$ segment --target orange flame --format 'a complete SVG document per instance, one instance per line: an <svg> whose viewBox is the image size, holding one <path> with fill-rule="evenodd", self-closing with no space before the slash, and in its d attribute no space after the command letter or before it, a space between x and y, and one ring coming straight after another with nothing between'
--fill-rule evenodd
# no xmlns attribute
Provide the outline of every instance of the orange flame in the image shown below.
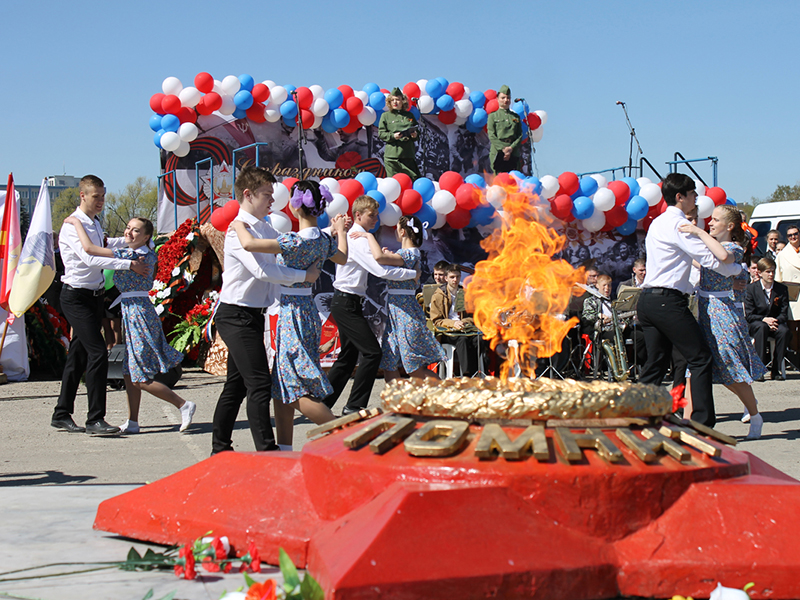
<svg viewBox="0 0 800 600"><path fill-rule="evenodd" d="M506 379L517 364L525 376L535 376L536 358L549 357L561 350L562 341L572 327L578 322L578 318L564 319L575 284L585 282L584 268L575 269L565 260L551 258L563 248L566 240L552 228L553 218L545 209L547 203L530 191L520 190L514 184L503 187L507 195L502 207L506 214L502 225L481 243L489 258L476 264L475 273L465 291L467 302L474 308L474 321L494 350L501 343L508 346L508 356L501 368L501 378Z"/></svg>

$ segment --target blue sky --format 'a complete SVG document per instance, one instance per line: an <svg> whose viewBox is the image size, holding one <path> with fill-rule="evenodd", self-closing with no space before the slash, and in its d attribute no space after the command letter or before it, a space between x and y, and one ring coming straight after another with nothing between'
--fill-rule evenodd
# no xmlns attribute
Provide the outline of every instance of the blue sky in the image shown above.
<svg viewBox="0 0 800 600"><path fill-rule="evenodd" d="M159 162L149 126L149 97L160 90L163 78L176 75L187 86L199 71L208 71L218 79L248 72L258 81L270 78L280 84L335 86L345 83L358 89L370 81L387 88L438 75L480 91L508 83L514 96L526 97L532 109L544 109L550 116L536 154L539 175L599 170L628 164L629 135L618 100L626 102L645 156L664 174L675 150L690 158L718 156L720 185L738 202L768 195L778 184L797 184L798 72L790 66L800 53L798 1L567 1L481 2L470 0L298 2L263 0L168 2L61 2L32 0L5 6L0 48L4 57L0 167L3 179L12 170L18 183L37 184L46 174L101 175L110 191L118 191L140 175L156 178ZM705 162L696 168L710 184L711 166Z"/></svg>

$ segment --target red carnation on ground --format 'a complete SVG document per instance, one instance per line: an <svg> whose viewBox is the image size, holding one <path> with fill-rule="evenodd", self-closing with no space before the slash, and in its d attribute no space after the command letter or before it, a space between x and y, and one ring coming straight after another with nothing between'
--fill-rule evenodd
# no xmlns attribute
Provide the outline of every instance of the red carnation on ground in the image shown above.
<svg viewBox="0 0 800 600"><path fill-rule="evenodd" d="M673 401L672 412L676 412L680 408L686 407L688 404L688 400L684 396L685 388L686 388L685 384L681 384L672 388L670 393L672 397Z"/></svg>
<svg viewBox="0 0 800 600"><path fill-rule="evenodd" d="M262 583L254 583L248 590L245 600L276 600L276 593L277 589L275 580L270 579Z"/></svg>
<svg viewBox="0 0 800 600"><path fill-rule="evenodd" d="M195 562L194 556L191 545L186 544L179 552L179 559L174 568L176 576L185 578L186 579L196 579Z"/></svg>

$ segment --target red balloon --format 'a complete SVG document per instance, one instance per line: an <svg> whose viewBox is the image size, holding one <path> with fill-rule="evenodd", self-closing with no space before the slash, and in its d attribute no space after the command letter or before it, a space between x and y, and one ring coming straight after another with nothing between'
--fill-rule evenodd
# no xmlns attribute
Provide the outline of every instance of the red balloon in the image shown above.
<svg viewBox="0 0 800 600"><path fill-rule="evenodd" d="M464 85L458 82L450 83L446 89L446 94L452 97L456 101L461 100L464 95Z"/></svg>
<svg viewBox="0 0 800 600"><path fill-rule="evenodd" d="M346 101L346 100L353 96L354 92L350 86L346 85L340 85L337 89L342 93L343 97L342 106Z"/></svg>
<svg viewBox="0 0 800 600"><path fill-rule="evenodd" d="M210 221L213 227L219 231L225 232L235 216L229 218L225 213L225 208L216 208L213 212L211 216Z"/></svg>
<svg viewBox="0 0 800 600"><path fill-rule="evenodd" d="M411 215L417 212L422 208L423 202L421 194L417 191L413 189L407 189L402 194L398 200L397 203L404 215Z"/></svg>
<svg viewBox="0 0 800 600"><path fill-rule="evenodd" d="M381 88L380 91L385 94L389 94L391 92L387 89L383 88Z"/></svg>
<svg viewBox="0 0 800 600"><path fill-rule="evenodd" d="M161 103L162 112L166 114L172 114L177 115L182 107L181 102L178 96L174 95L165 95L162 100Z"/></svg>
<svg viewBox="0 0 800 600"><path fill-rule="evenodd" d="M420 88L417 84L413 82L408 82L402 89L403 92L409 99L414 98L419 98L421 94Z"/></svg>
<svg viewBox="0 0 800 600"><path fill-rule="evenodd" d="M502 186L506 188L513 187L517 187L516 179L508 173L500 173L495 177L493 181L493 185L498 185Z"/></svg>
<svg viewBox="0 0 800 600"><path fill-rule="evenodd" d="M164 114L161 104L165 96L163 93L156 93L151 96L149 103L151 109L155 112L160 114Z"/></svg>
<svg viewBox="0 0 800 600"><path fill-rule="evenodd" d="M558 176L559 183L565 194L570 195L574 194L579 188L579 179L575 173L571 172L565 172Z"/></svg>
<svg viewBox="0 0 800 600"><path fill-rule="evenodd" d="M299 181L299 179L291 177L286 177L288 178L283 179L282 183L289 191L291 195L292 192L292 188L297 181Z"/></svg>
<svg viewBox="0 0 800 600"><path fill-rule="evenodd" d="M469 211L456 207L455 209L446 215L446 222L454 229L462 229L468 225L471 219L471 215Z"/></svg>
<svg viewBox="0 0 800 600"><path fill-rule="evenodd" d="M530 130L535 130L542 125L541 118L535 113L532 112L528 114L528 125Z"/></svg>
<svg viewBox="0 0 800 600"><path fill-rule="evenodd" d="M212 112L219 109L222 105L223 102L221 96L217 93L212 91L204 96L205 104L210 108Z"/></svg>
<svg viewBox="0 0 800 600"><path fill-rule="evenodd" d="M270 94L270 90L264 83L259 83L255 84L251 92L253 99L257 102L263 103L269 98Z"/></svg>
<svg viewBox="0 0 800 600"><path fill-rule="evenodd" d="M493 98L493 99L488 100L485 104L484 108L487 113L493 113L499 109L499 104L497 100Z"/></svg>
<svg viewBox="0 0 800 600"><path fill-rule="evenodd" d="M605 213L606 219L606 224L611 226L613 228L619 227L625 224L629 218L628 214L623 205L617 205Z"/></svg>
<svg viewBox="0 0 800 600"><path fill-rule="evenodd" d="M194 109L187 107L182 107L179 111L177 115L181 123L195 123L197 119L197 115Z"/></svg>
<svg viewBox="0 0 800 600"><path fill-rule="evenodd" d="M227 202L221 209L217 209L214 211L221 210L225 216L231 222L238 214L240 206L238 201L232 199Z"/></svg>
<svg viewBox="0 0 800 600"><path fill-rule="evenodd" d="M295 231L297 230L299 224L299 220L291 211L288 205L283 208L281 212L287 216L291 220L292 226L292 230Z"/></svg>
<svg viewBox="0 0 800 600"><path fill-rule="evenodd" d="M363 126L358 119L352 116L350 123L341 130L347 133L354 133Z"/></svg>
<svg viewBox="0 0 800 600"><path fill-rule="evenodd" d="M496 99L498 93L494 90L487 90L483 93L487 101L489 100Z"/></svg>
<svg viewBox="0 0 800 600"><path fill-rule="evenodd" d="M354 179L339 180L340 189L340 193L345 196L350 204L352 204L356 198L364 194L364 189L362 184L358 181Z"/></svg>
<svg viewBox="0 0 800 600"><path fill-rule="evenodd" d="M264 113L265 107L264 103L258 102L254 102L252 106L248 109L246 111L247 118L256 123L262 123L266 121L266 118Z"/></svg>
<svg viewBox="0 0 800 600"><path fill-rule="evenodd" d="M719 206L726 203L727 198L727 194L722 188L718 187L711 187L706 189L705 195L711 198L714 202L715 206Z"/></svg>
<svg viewBox="0 0 800 600"><path fill-rule="evenodd" d="M567 218L571 213L573 202L569 195L565 194L555 196L550 202L552 215L557 218L563 220Z"/></svg>
<svg viewBox="0 0 800 600"><path fill-rule="evenodd" d="M457 206L468 211L475 208L481 204L481 194L477 187L469 183L464 183L459 186L455 194Z"/></svg>
<svg viewBox="0 0 800 600"><path fill-rule="evenodd" d="M309 110L303 107L300 111L302 119L304 129L309 129L313 126L315 121L315 117L313 113Z"/></svg>
<svg viewBox="0 0 800 600"><path fill-rule="evenodd" d="M440 188L449 192L454 195L459 187L463 184L463 178L458 172L448 171L442 174L439 179Z"/></svg>
<svg viewBox="0 0 800 600"><path fill-rule="evenodd" d="M300 86L296 89L297 101L298 106L302 109L306 109L310 108L314 98L312 93L309 88Z"/></svg>
<svg viewBox="0 0 800 600"><path fill-rule="evenodd" d="M650 207L646 216L649 217L654 218L662 213L666 210L666 202L662 199L657 204Z"/></svg>
<svg viewBox="0 0 800 600"><path fill-rule="evenodd" d="M648 214L642 219L641 223L644 230L646 232L648 231L651 224L657 215L651 215L648 211Z"/></svg>
<svg viewBox="0 0 800 600"><path fill-rule="evenodd" d="M359 97L352 96L344 102L344 107L347 112L353 117L357 117L363 110L364 106L362 101Z"/></svg>
<svg viewBox="0 0 800 600"><path fill-rule="evenodd" d="M630 187L623 181L616 180L608 183L607 187L615 194L616 206L624 206L630 196Z"/></svg>
<svg viewBox="0 0 800 600"><path fill-rule="evenodd" d="M403 173L398 173L393 176L394 180L395 178L401 186L401 194L407 190L411 188L413 183L411 179L407 174Z"/></svg>
<svg viewBox="0 0 800 600"><path fill-rule="evenodd" d="M205 72L200 72L194 79L195 88L204 93L208 93L212 91L214 84L214 79L209 73Z"/></svg>
<svg viewBox="0 0 800 600"><path fill-rule="evenodd" d="M448 111L440 111L438 114L438 119L444 124L453 124L456 119L456 114L455 109Z"/></svg>
<svg viewBox="0 0 800 600"><path fill-rule="evenodd" d="M214 111L207 105L206 100L207 96L203 96L200 100L196 106L196 111L201 115L209 115Z"/></svg>

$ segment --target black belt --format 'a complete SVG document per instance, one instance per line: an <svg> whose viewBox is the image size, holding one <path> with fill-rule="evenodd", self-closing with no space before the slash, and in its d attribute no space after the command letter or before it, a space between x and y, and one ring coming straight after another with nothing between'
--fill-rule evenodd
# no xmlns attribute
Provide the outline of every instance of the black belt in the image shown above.
<svg viewBox="0 0 800 600"><path fill-rule="evenodd" d="M269 307L249 307L240 305L236 305L224 303L220 302L220 306L225 305L235 309L240 309L251 314L256 315L263 315L267 313Z"/></svg>
<svg viewBox="0 0 800 600"><path fill-rule="evenodd" d="M63 284L63 287L69 290L86 295L91 295L95 297L102 296L105 292L105 288L96 289L94 290L86 288L77 288L72 286L68 284Z"/></svg>
<svg viewBox="0 0 800 600"><path fill-rule="evenodd" d="M685 299L689 295L678 290L672 288L656 287L649 287L647 288L643 288L641 294L666 295L671 295L678 296Z"/></svg>
<svg viewBox="0 0 800 600"><path fill-rule="evenodd" d="M500 140L501 141L506 143L513 142L513 141L518 138L499 138Z"/></svg>
<svg viewBox="0 0 800 600"><path fill-rule="evenodd" d="M364 299L359 295L345 292L344 292L337 289L334 292L334 296L338 295L341 296L355 300L360 301Z"/></svg>

